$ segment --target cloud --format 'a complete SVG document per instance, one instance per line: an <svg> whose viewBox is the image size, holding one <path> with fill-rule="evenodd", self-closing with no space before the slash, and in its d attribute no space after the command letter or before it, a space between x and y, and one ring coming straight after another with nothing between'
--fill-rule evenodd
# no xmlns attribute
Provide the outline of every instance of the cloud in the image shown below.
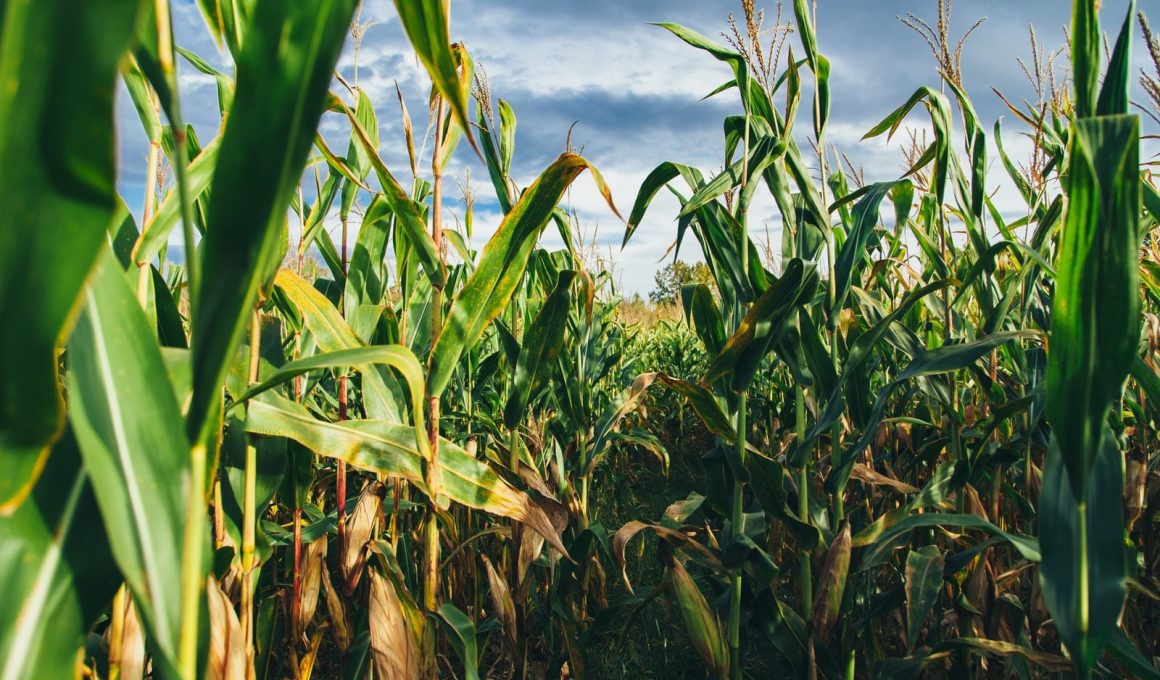
<svg viewBox="0 0 1160 680"><path fill-rule="evenodd" d="M511 102L518 119L513 177L524 187L563 150L572 124L572 143L604 173L622 213L627 215L641 183L655 165L671 160L699 167L707 174L719 172L723 163L723 118L741 111L734 91L704 101L700 99L730 77L729 67L649 22L675 21L720 41L729 10L740 14L739 4L729 0L595 0L545 3L539 0L455 0L452 19L454 39L463 41L488 74L493 95ZM934 63L923 41L895 18L909 10L933 13L933 3L910 0L877 0L873 2L825 2L818 5L818 43L831 62L833 107L827 142L864 170L868 182L894 179L902 175L905 135L861 141L863 134L922 85L938 86ZM1031 144L1019 134L1021 127L989 88L994 85L1017 102L1033 94L1015 59L1030 57L1026 24L1035 23L1041 43L1050 49L1063 44L1061 28L1068 20L1068 3L979 0L957 6L951 34L957 36L979 16L990 16L963 49L963 68L968 89L986 128L1005 114L1004 142L1015 160L1026 157ZM429 81L412 53L390 2L367 3L363 19L373 21L357 56L357 81L376 105L384 160L404 185L411 181L395 86L401 88L421 145L427 117ZM581 177L567 198L583 226L596 233L599 246L613 250L626 292L648 292L661 258L676 236L677 203L666 191L659 194L627 248L619 250L624 226L608 209L589 178ZM140 211L147 145L128 95L123 91L116 108L120 138L120 189L130 205ZM180 63L184 108L204 144L217 132L219 121L215 81ZM486 171L464 144L452 164L452 182L469 171L477 194L474 243L478 249L501 221ZM178 2L173 19L179 43L228 73L228 60L213 43L193 2ZM1023 204L1005 177L992 141L989 183L997 192L995 200L1004 214L1017 214ZM761 195L756 204L750 228L763 240L767 225L776 240L781 222L768 196ZM321 132L336 153L345 153L350 131L340 115L327 114ZM1128 0L1104 0L1105 30L1117 31ZM355 80L356 54L349 43L338 65L344 78ZM448 209L462 220L463 207L453 182L449 187ZM906 125L929 131L929 119L920 107ZM798 133L809 132L809 100L799 114ZM549 248L563 245L553 227L543 237ZM696 241L690 238L680 256L696 259ZM807 138L798 139L809 162L816 166ZM1144 46L1136 40L1137 63L1146 63ZM795 36L790 40L798 59L803 54ZM786 5L782 21L792 20L792 6ZM312 180L305 185L307 200L313 199Z"/></svg>

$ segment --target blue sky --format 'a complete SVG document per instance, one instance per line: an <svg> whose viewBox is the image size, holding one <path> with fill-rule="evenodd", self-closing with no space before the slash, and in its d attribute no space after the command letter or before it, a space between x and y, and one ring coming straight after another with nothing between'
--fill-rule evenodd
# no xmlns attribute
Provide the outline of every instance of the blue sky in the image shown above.
<svg viewBox="0 0 1160 680"><path fill-rule="evenodd" d="M452 33L487 70L493 97L508 100L519 119L513 177L525 186L564 149L569 127L576 123L572 141L604 173L622 213L627 214L642 180L652 168L666 159L696 166L711 174L722 168L722 118L739 110L734 96L700 99L728 78L728 68L650 22L676 22L720 40L729 12L741 15L739 1L729 0L453 0ZM828 141L863 168L868 181L890 179L902 174L901 139L860 141L861 136L921 85L938 85L933 61L924 42L896 18L908 11L934 22L935 0L818 0L818 45L832 62L833 109ZM1030 149L1019 125L989 88L996 86L1016 102L1035 97L1015 59L1029 60L1028 24L1034 24L1041 43L1048 51L1062 46L1071 3L1061 0L960 0L955 4L951 34L956 37L981 16L988 20L969 40L963 53L964 80L980 115L989 125L1004 114L1004 143L1013 157L1022 158ZM389 0L367 0L362 19L375 22L366 33L359 56L358 80L377 106L384 159L401 179L409 174L394 85L401 86L419 135L424 130L428 81L409 50ZM624 226L603 204L590 179L582 176L568 198L589 235L595 233L603 253L614 258L616 276L625 292L647 292L675 233L676 202L661 196L626 249L619 249ZM130 101L123 95L117 108L120 137L120 188L138 214L142 200L147 144ZM469 169L476 200L474 245L479 248L500 221L485 171L464 145L452 167L451 197ZM204 143L219 132L214 82L181 63L181 84L187 113ZM213 44L193 3L182 0L174 9L178 42L223 68L226 63ZM755 239L764 239L767 228L777 240L778 218L770 200L759 200L751 225ZM1101 14L1105 30L1118 31L1128 0L1104 0ZM1017 211L1020 203L1002 184L1002 168L993 162L990 177L1002 209ZM341 118L323 120L323 132L341 150L346 144ZM354 79L354 53L349 42L339 66L345 78ZM1135 67L1148 63L1141 39L1137 39ZM758 1L771 26L775 3ZM560 238L549 229L544 244L558 247ZM462 218L463 203L451 199L449 209ZM1156 0L1141 0L1143 11L1155 10ZM916 115L908 122L922 128L923 117ZM785 6L783 21L792 20L791 5ZM800 56L796 36L789 38ZM681 258L696 259L691 249Z"/></svg>

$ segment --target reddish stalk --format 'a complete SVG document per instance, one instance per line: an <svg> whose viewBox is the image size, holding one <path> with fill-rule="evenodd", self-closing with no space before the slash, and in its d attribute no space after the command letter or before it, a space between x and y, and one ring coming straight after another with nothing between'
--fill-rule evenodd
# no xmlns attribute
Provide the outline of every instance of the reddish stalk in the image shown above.
<svg viewBox="0 0 1160 680"><path fill-rule="evenodd" d="M345 509L347 498L347 467L345 461L340 460L337 465L336 480L336 492L339 551L345 551L346 542ZM343 374L338 377L338 418L339 422L348 420L347 376ZM341 252L341 268L345 276L348 270L348 252L347 248L348 234L348 220L344 217L342 221ZM344 301L340 299L339 309L345 316Z"/></svg>

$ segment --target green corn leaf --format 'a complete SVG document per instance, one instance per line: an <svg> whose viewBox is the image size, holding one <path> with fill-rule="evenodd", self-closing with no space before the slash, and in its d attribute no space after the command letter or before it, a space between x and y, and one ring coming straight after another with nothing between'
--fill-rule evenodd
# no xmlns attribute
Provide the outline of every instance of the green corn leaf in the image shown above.
<svg viewBox="0 0 1160 680"><path fill-rule="evenodd" d="M499 152L501 173L506 177L510 172L515 146L517 120L513 109L505 100L499 99L498 106L500 117L500 139Z"/></svg>
<svg viewBox="0 0 1160 680"><path fill-rule="evenodd" d="M345 109L355 135L360 140L370 162L376 173L383 191L379 196L385 201L396 218L398 229L403 232L429 279L437 287L443 287L446 282L443 264L431 236L427 231L422 208L416 201L411 199L384 163L379 155L370 133L363 129L362 123L354 112Z"/></svg>
<svg viewBox="0 0 1160 680"><path fill-rule="evenodd" d="M379 421L345 421L341 423L328 423L315 419L300 405L268 393L248 405L246 427L250 433L289 438L323 456L344 461L357 468L406 480L421 490L425 489L424 469L428 461L416 444L419 434L414 427ZM489 466L450 441L440 439L439 447L440 493L454 502L524 523L541 535L557 550L567 555L559 535L543 510L532 499L503 480Z"/></svg>
<svg viewBox="0 0 1160 680"><path fill-rule="evenodd" d="M598 187L611 208L616 212L609 190L594 166L578 155L566 153L560 156L524 193L483 249L477 268L454 298L444 327L431 352L428 376L428 394L441 395L450 382L452 374L461 356L477 342L487 327L505 308L523 276L536 243L564 192L584 169L591 170Z"/></svg>
<svg viewBox="0 0 1160 680"><path fill-rule="evenodd" d="M190 438L198 438L224 379L227 364L240 340L264 277L266 265L279 245L279 232L285 231L287 209L327 102L328 88L357 0L296 0L258 4L247 27L244 45L237 57L237 92L222 135L222 151L213 177L214 191L209 204L208 229L202 245L203 276L195 293L193 325L194 393L187 428Z"/></svg>
<svg viewBox="0 0 1160 680"><path fill-rule="evenodd" d="M1040 573L1044 597L1061 638L1067 647L1080 677L1088 677L1104 646L1117 627L1126 594L1125 578L1127 574L1124 546L1125 537L1122 497L1124 459L1110 430L1102 425L1098 453L1079 503L1073 493L1058 439L1053 435L1045 464L1039 509L1039 534L1043 555Z"/></svg>
<svg viewBox="0 0 1160 680"><path fill-rule="evenodd" d="M302 228L297 250L298 255L306 255L312 246L318 245L321 233L324 229L326 219L342 187L350 185L343 183L343 176L339 173L332 172L323 183L313 204L307 212L303 206L303 211L306 215ZM379 217L371 213L374 207L373 201L365 217Z"/></svg>
<svg viewBox="0 0 1160 680"><path fill-rule="evenodd" d="M476 113L476 125L479 131L484 160L502 213L506 215L510 210L513 203L512 188L509 176L511 157L514 147L514 137L516 122L515 115L509 104L501 99L499 103L500 117L500 129L495 131L492 112L486 111L483 106L478 106Z"/></svg>
<svg viewBox="0 0 1160 680"><path fill-rule="evenodd" d="M388 269L386 261L387 250L390 244L392 220L392 213L387 202L380 197L375 197L365 212L349 263L344 295L344 309L355 310L361 305L380 305L388 291Z"/></svg>
<svg viewBox="0 0 1160 680"><path fill-rule="evenodd" d="M82 464L72 433L67 430L56 443L33 492L11 516L0 517L0 575L10 592L0 600L0 613L6 625L0 626L0 678L7 680L30 680L73 676L77 651L82 647L86 631L104 611L120 581L87 473Z"/></svg>
<svg viewBox="0 0 1160 680"><path fill-rule="evenodd" d="M1160 375L1141 359L1137 358L1133 364L1131 371L1132 377L1154 404L1160 404Z"/></svg>
<svg viewBox="0 0 1160 680"><path fill-rule="evenodd" d="M153 261L167 244L171 233L180 223L182 210L179 192L171 191L164 198L150 221L145 224L140 238L134 248L133 255L134 261L140 263ZM216 167L221 137L216 137L188 164L187 177L191 199L198 202L208 195Z"/></svg>
<svg viewBox="0 0 1160 680"><path fill-rule="evenodd" d="M852 538L853 547L868 547L867 552L863 554L859 566L861 571L883 563L893 549L899 536L918 528L937 527L947 527L977 529L1002 539L1008 543L1025 559L1035 562L1041 562L1040 544L1033 539L1003 531L983 518L973 515L929 513L908 515L905 519L889 525L871 525Z"/></svg>
<svg viewBox="0 0 1160 680"><path fill-rule="evenodd" d="M724 327L724 320L708 286L700 284L682 286L681 293L686 319L694 328L709 354L716 355L720 353L726 343L726 335Z"/></svg>
<svg viewBox="0 0 1160 680"><path fill-rule="evenodd" d="M764 511L780 519L793 532L801 547L812 550L822 543L822 536L818 528L798 517L788 505L788 495L785 489L788 473L782 464L759 453L751 452L745 458L745 465L748 471L751 486Z"/></svg>
<svg viewBox="0 0 1160 680"><path fill-rule="evenodd" d="M86 304L69 344L69 415L107 528L112 551L138 606L155 646L155 662L164 677L176 677L177 638L181 617L182 544L188 495L194 487L189 476L189 447L183 435L181 413L154 334L112 254L105 253L85 297Z"/></svg>
<svg viewBox="0 0 1160 680"><path fill-rule="evenodd" d="M209 29L219 48L225 44L234 55L238 54L242 44L244 32L248 17L255 0L197 0L197 4Z"/></svg>
<svg viewBox="0 0 1160 680"><path fill-rule="evenodd" d="M471 130L470 118L468 113L470 78L461 78L457 59L450 41L450 18L448 14L449 4L446 0L395 0L394 4L404 29L417 55L424 65L435 88L449 105L452 113L462 130L466 131L471 145L480 152Z"/></svg>
<svg viewBox="0 0 1160 680"><path fill-rule="evenodd" d="M794 11L797 28L806 54L807 62L812 65L818 54L818 49L816 35L811 15L806 0L794 0Z"/></svg>
<svg viewBox="0 0 1160 680"><path fill-rule="evenodd" d="M1134 676L1142 680L1160 680L1160 671L1156 667L1151 659L1145 656L1139 648L1127 637L1122 628L1118 628L1109 638L1108 649Z"/></svg>
<svg viewBox="0 0 1160 680"><path fill-rule="evenodd" d="M114 96L118 67L130 43L141 2L134 0L105 0L80 4L55 0L44 2L10 0L0 5L0 81L6 84L0 92L0 152L11 161L0 165L0 214L0 317L12 332L0 333L0 466L0 514L9 513L29 493L64 422L63 403L59 390L56 351L78 309L78 298L116 210L114 138ZM68 36L67 43L51 49L63 36Z"/></svg>
<svg viewBox="0 0 1160 680"><path fill-rule="evenodd" d="M196 54L175 44L175 50L192 66L203 74L214 77L217 83L220 113L224 115L232 105L235 88L233 78L218 70Z"/></svg>
<svg viewBox="0 0 1160 680"><path fill-rule="evenodd" d="M648 389L654 384L659 382L688 400L708 431L730 442L736 441L736 430L714 395L706 387L659 373L647 373L637 376L632 385L614 398L599 420L589 447L590 457L601 454L618 423L641 404L646 397Z"/></svg>
<svg viewBox="0 0 1160 680"><path fill-rule="evenodd" d="M1136 13L1136 1L1131 0L1102 84L1097 105L1097 115L1117 115L1128 114L1131 103L1130 95L1132 74L1130 65L1132 46L1133 23Z"/></svg>
<svg viewBox="0 0 1160 680"><path fill-rule="evenodd" d="M1097 93L1100 77L1101 53L1101 33L1098 15L1098 0L1074 0L1070 31L1071 59L1074 87L1074 99L1077 118L1085 118L1095 114L1097 106Z"/></svg>
<svg viewBox="0 0 1160 680"><path fill-rule="evenodd" d="M951 160L951 111L949 101L945 95L928 87L920 87L911 98L863 136L863 140L879 136L884 133L888 133L888 140L897 131L907 116L918 103L925 101L929 112L934 130L935 142L931 148L935 164L932 191L940 204L945 201L946 189Z"/></svg>
<svg viewBox="0 0 1160 680"><path fill-rule="evenodd" d="M139 234L135 220L123 200L118 200L116 212L112 220L107 225L108 242L119 263L124 269L128 269L132 262L131 251L134 243Z"/></svg>
<svg viewBox="0 0 1160 680"><path fill-rule="evenodd" d="M122 78L128 92L140 119L147 137L151 143L160 143L162 135L162 124L159 112L153 107L153 96L149 82L134 58L130 56L122 67Z"/></svg>
<svg viewBox="0 0 1160 680"><path fill-rule="evenodd" d="M670 162L665 162L655 168L646 178L642 184L629 216L622 247L627 244L642 220L655 195L667 184L678 177L683 177L690 187L694 190L703 184L703 176L697 169L687 166Z"/></svg>
<svg viewBox="0 0 1160 680"><path fill-rule="evenodd" d="M282 269L275 275L275 285L295 307L320 350L330 353L363 348L363 343L325 296L295 273L287 269ZM369 417L394 422L403 422L402 393L394 377L388 372L376 366L362 372L362 388L364 392L364 407Z"/></svg>
<svg viewBox="0 0 1160 680"><path fill-rule="evenodd" d="M913 184L908 180L876 183L868 187L853 208L853 222L846 240L839 251L835 266L835 296L833 309L830 310L830 329L836 328L838 317L844 305L858 268L865 261L875 229L879 222L879 211L882 200L899 186Z"/></svg>
<svg viewBox="0 0 1160 680"><path fill-rule="evenodd" d="M560 273L555 287L526 331L514 372L511 391L504 410L504 427L514 429L524 417L532 392L543 382L546 372L556 364L556 357L562 347L565 330L572 302L571 288L578 272L567 270Z"/></svg>
<svg viewBox="0 0 1160 680"><path fill-rule="evenodd" d="M682 207L681 216L689 215L724 194L741 186L746 178L759 178L768 167L783 156L787 147L785 143L773 137L765 137L755 141L746 159L739 160L717 175L710 181L700 186ZM743 202L747 204L748 198L761 183L754 181L746 184L746 191L742 192ZM642 187L642 191L646 188L651 188L646 177L646 187Z"/></svg>
<svg viewBox="0 0 1160 680"><path fill-rule="evenodd" d="M753 89L750 85L751 77L745 59L736 51L725 47L701 34L678 24L670 23L657 23L656 25L669 31L688 44L708 53L718 60L729 64L734 74L734 83L742 97L742 101L747 110L769 120L773 118L768 99L761 97L755 99Z"/></svg>
<svg viewBox="0 0 1160 680"><path fill-rule="evenodd" d="M1069 203L1056 264L1058 273L1052 307L1052 328L1047 374L1049 419L1054 429L1075 498L1082 503L1092 462L1098 453L1101 427L1113 403L1119 399L1128 373L1136 358L1139 319L1138 270L1139 225L1141 201L1138 173L1139 121L1136 116L1114 116L1076 121L1071 132L1071 169L1067 181Z"/></svg>
<svg viewBox="0 0 1160 680"><path fill-rule="evenodd" d="M340 207L340 218L345 221L348 217L360 187L364 184L371 169L368 153L377 153L380 141L378 120L372 102L364 89L358 89L357 94L357 102L353 114L360 124L357 131L353 129L346 158L348 166L361 182L348 182L343 186ZM358 130L362 130L367 133L367 143L364 144Z"/></svg>
<svg viewBox="0 0 1160 680"><path fill-rule="evenodd" d="M729 651L721 622L710 608L708 602L684 567L673 556L668 559L667 574L685 626L695 649L713 677L723 680L729 677L730 659Z"/></svg>
<svg viewBox="0 0 1160 680"><path fill-rule="evenodd" d="M168 285L155 266L149 265L151 271L157 319L157 328L159 341L162 346L183 349L188 349L188 340L185 333L183 320L177 303Z"/></svg>
<svg viewBox="0 0 1160 680"><path fill-rule="evenodd" d="M830 631L837 622L840 611L851 558L851 528L847 519L829 546L821 571L818 575L818 588L812 607L812 621L814 632L824 640L828 640Z"/></svg>
<svg viewBox="0 0 1160 680"><path fill-rule="evenodd" d="M444 630L449 634L448 638L456 654L463 663L465 680L479 680L478 659L478 649L475 625L467 615L451 603L443 603L435 612L443 626Z"/></svg>
<svg viewBox="0 0 1160 680"><path fill-rule="evenodd" d="M1019 338L1033 337L1036 333L1029 331L1010 331L990 335L971 342L950 344L919 353L898 375L879 392L870 415L863 427L863 433L851 448L841 453L826 481L825 487L828 493L837 493L844 489L858 455L870 444L884 413L887 403L897 388L916 378L967 368L998 347ZM806 441L818 435L814 427L807 435ZM826 418L831 415L827 406Z"/></svg>
<svg viewBox="0 0 1160 680"><path fill-rule="evenodd" d="M250 387L235 399L235 404L243 403L272 388L285 383L297 376L321 369L367 366L373 364L384 364L396 369L404 378L408 386L412 407L414 429L418 433L425 433L423 413L423 390L424 382L421 364L409 349L400 345L359 347L326 352L289 362L257 384ZM429 457L429 443L425 434L418 437L416 444L425 458Z"/></svg>
<svg viewBox="0 0 1160 680"><path fill-rule="evenodd" d="M816 84L818 94L814 104L814 123L815 139L822 139L831 110L830 70L830 63L827 57L818 54L814 68Z"/></svg>
<svg viewBox="0 0 1160 680"><path fill-rule="evenodd" d="M739 392L747 389L782 325L799 305L812 300L818 284L818 275L813 265L806 266L800 259L795 259L787 265L784 275L777 281L754 303L734 334L725 344L722 350L713 360L706 372L705 381L711 383L732 372L732 389Z"/></svg>
<svg viewBox="0 0 1160 680"><path fill-rule="evenodd" d="M918 638L923 624L937 600L943 581L944 558L936 545L927 545L922 548L910 551L906 557L905 578L906 607L908 638L908 650L913 651L918 642Z"/></svg>

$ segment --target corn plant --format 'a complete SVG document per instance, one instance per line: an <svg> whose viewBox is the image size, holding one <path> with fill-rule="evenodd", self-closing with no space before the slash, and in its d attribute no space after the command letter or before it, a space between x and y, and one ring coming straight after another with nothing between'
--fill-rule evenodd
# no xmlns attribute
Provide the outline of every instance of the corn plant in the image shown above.
<svg viewBox="0 0 1160 680"><path fill-rule="evenodd" d="M767 30L753 1L722 44L675 23L661 28L723 64L738 113L723 120L722 170L714 175L675 161L659 165L638 189L623 240L630 240L662 189L678 197L676 249L698 247L713 280L681 289L679 321L630 328L612 275L587 268L566 192L586 170L616 216L611 190L590 162L567 149L526 187L513 179L517 117L454 35L448 0L396 1L393 9L430 83L426 141L417 136L404 91L383 103L335 69L348 38L356 56L367 28L356 0L197 0L226 68L176 45L166 0L14 1L0 3L0 146L13 161L0 168L0 306L8 326L0 341L0 570L12 596L0 599L0 678L599 677L610 639L631 642L649 610L682 628L706 675L727 679L784 670L808 678L1079 675L1155 677L1155 528L1160 270L1156 231L1160 200L1129 101L1134 7L1105 51L1095 0L1073 2L1070 89L1040 84L1037 103L1007 104L1036 147L1028 166L1006 154L1003 129L980 119L948 39L949 3L940 3L937 29L910 15L939 58L939 75L866 133L893 137L916 111L930 121L933 141L914 140L903 176L868 184L830 144L831 65L808 2L794 0L792 22ZM149 142L145 202L135 214L117 193L112 102L120 78ZM698 487L656 516L621 521L612 504L632 465L666 474L673 461ZM470 178L460 220L449 190L454 158L477 157L502 215L497 231L477 250ZM222 125L208 140L184 122L178 72L187 68L214 78ZM988 191L993 154L1027 206L1017 220L999 210ZM379 120L399 116L408 168L393 171L384 160ZM781 213L781 244L754 242L750 219L761 201ZM649 543L658 569L630 568L632 550ZM545 229L559 230L563 249L540 247ZM168 258L172 236L183 244L181 265Z"/></svg>
<svg viewBox="0 0 1160 680"><path fill-rule="evenodd" d="M684 291L686 316L712 360L699 382L702 422L720 443L704 457L706 492L693 508L720 520L725 538L698 545L661 531L676 553L708 570L708 597L689 579L680 557L670 558L670 590L681 605L691 638L713 676L738 676L739 621L765 636L801 674L852 677L863 663L882 676L911 675L947 662L973 669L995 656L1023 674L1032 666L1058 671L1070 662L1036 649L1027 633L997 640L995 625L1023 632L1027 596L1036 597L1038 583L1023 578L999 613L981 596L997 564L1037 565L1041 559L1040 543L1010 529L1004 505L1040 522L1042 591L1064 646L1078 673L1089 674L1108 639L1118 661L1140 673L1140 658L1116 627L1124 603L1124 532L1104 531L1098 550L1085 541L1083 481L1066 494L1064 468L1086 481L1104 436L1099 434L1139 352L1132 329L1138 327L1139 194L1151 185L1137 176L1135 119L1123 117L1121 137L1084 143L1076 131L1089 116L1126 113L1131 10L1101 82L1096 42L1076 53L1078 105L1056 114L1016 111L1035 128L1048 172L1059 173L1070 203L1029 183L999 146L1003 163L1027 201L1033 238L1020 240L986 196L987 135L960 79L942 69L949 96L925 87L866 135L893 134L920 103L929 112L935 142L917 150L903 179L855 187L837 160L828 174L825 145L829 74L807 6L798 1L794 16L805 59L789 62L784 74L767 74L752 4L745 4L749 31L734 31L733 50L676 25L663 27L732 67L734 78L715 94L736 89L744 115L725 120L726 169L708 182L697 170L671 162L658 167L640 189L626 241L656 192L667 185L682 200L677 244L692 229L722 293L718 303L705 288ZM724 413L733 410L738 442L745 439L746 394L753 368L734 361L740 347L756 364L773 349L771 404L780 396L790 419L771 421L770 452L734 450ZM760 177L782 215L782 278L748 269L744 216L751 197L750 177ZM807 267L828 271L815 294L778 290L778 313L761 319L769 340L755 353L742 311L763 309L747 287L764 280L795 281ZM1123 459L1108 433L1105 457L1100 526L1123 527ZM820 151L812 176L792 133L805 69L814 76L813 141ZM797 606L782 600L775 538L791 535L800 550ZM877 617L896 608L907 623L899 658L891 659ZM1078 2L1073 32L1099 35L1094 4ZM951 634L923 624L943 597L955 615ZM1023 456L1023 486L1049 505L1033 506L1005 476ZM965 160L953 149L954 108L962 119ZM930 528L986 539L940 542ZM924 537L899 559L893 553L917 528ZM1080 416L1076 394L1092 394L1092 415ZM1097 433L1084 438L1079 430L1059 441L1058 422ZM1100 331L1117 333L1117 367ZM1087 588L1100 588L1098 620L1089 608ZM893 228L879 220L885 198L893 205ZM784 87L785 110L775 109L773 93ZM634 522L618 536L624 543L641 529ZM758 518L755 527L736 531L742 516ZM997 243L985 236L989 222L1003 235ZM1142 366L1132 373L1151 383L1155 374ZM1067 380L1099 380L1105 391ZM818 478L830 502L815 498ZM1078 177L1072 163L1085 163L1086 179ZM1072 441L1072 454L1049 442ZM1107 305L1108 294L1125 306Z"/></svg>

